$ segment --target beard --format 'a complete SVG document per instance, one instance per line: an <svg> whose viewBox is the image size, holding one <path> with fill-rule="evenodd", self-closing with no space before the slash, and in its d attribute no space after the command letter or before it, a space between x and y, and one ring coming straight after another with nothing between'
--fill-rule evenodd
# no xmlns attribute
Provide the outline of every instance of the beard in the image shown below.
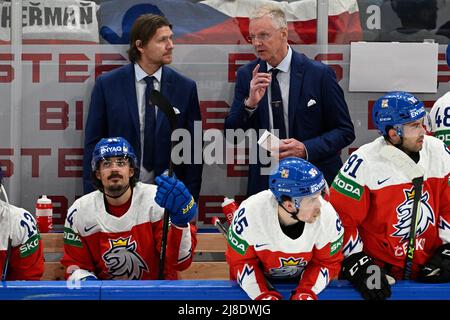
<svg viewBox="0 0 450 320"><path fill-rule="evenodd" d="M105 186L104 188L106 192L107 195L115 197L114 196L120 195L125 192L129 185L127 184L122 184L119 180L119 182ZM123 177L119 174L112 173L107 179L108 179L108 181L114 178L118 178L123 179Z"/></svg>

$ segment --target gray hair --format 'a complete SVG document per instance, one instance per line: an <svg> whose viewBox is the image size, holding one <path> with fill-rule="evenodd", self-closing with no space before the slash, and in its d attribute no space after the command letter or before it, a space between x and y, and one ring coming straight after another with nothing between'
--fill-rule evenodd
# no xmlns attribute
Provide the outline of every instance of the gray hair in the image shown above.
<svg viewBox="0 0 450 320"><path fill-rule="evenodd" d="M278 6L274 4L268 4L258 8L253 12L252 12L250 16L250 20L255 19L261 18L265 16L269 16L272 20L275 27L278 28L283 28L287 27L287 22L285 14L283 10Z"/></svg>

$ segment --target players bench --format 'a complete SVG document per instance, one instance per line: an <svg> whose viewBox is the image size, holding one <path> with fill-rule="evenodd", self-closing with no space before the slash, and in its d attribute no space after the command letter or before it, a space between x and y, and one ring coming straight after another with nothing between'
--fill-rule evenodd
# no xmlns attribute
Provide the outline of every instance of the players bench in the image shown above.
<svg viewBox="0 0 450 320"><path fill-rule="evenodd" d="M180 273L180 279L189 280L205 279L210 280L225 280L229 279L229 269L224 257L226 249L226 240L221 233L197 233L198 240L193 261L190 267L186 270ZM59 261L63 254L63 233L43 233L41 234L45 258L44 274L41 280L64 280L64 268Z"/></svg>

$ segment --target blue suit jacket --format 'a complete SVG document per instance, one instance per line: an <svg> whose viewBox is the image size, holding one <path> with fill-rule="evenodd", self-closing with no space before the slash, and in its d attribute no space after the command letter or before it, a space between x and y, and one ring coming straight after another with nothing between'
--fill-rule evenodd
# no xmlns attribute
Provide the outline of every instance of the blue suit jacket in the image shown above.
<svg viewBox="0 0 450 320"><path fill-rule="evenodd" d="M91 99L85 131L84 154L83 164L84 168L84 193L94 191L90 178L92 153L97 142L103 137L122 136L133 146L140 164L141 154L140 127L135 81L134 64L128 64L98 77L92 92ZM183 128L188 130L194 138L194 121L201 121L201 117L196 85L194 81L180 74L167 66L163 66L161 82L161 92L173 106L179 109L180 113L177 119L177 128ZM156 149L154 161L155 176L161 175L169 166L171 142L170 137L170 124L163 112L158 112L156 122ZM183 181L195 199L198 199L201 185L202 165L182 164L174 167L177 178ZM191 155L194 156L193 147L195 143L191 142Z"/></svg>
<svg viewBox="0 0 450 320"><path fill-rule="evenodd" d="M308 160L320 169L330 185L341 166L340 150L350 144L355 138L354 130L342 90L336 80L334 71L325 64L309 59L304 55L293 51L290 74L289 104L288 108L289 120L289 137L304 142L308 155ZM238 69L234 97L230 112L225 121L225 129L232 129L241 128L245 130L250 128L257 129L270 129L267 91L259 103L257 108L250 116L244 108L244 99L249 96L250 83L252 76L252 71L256 64L260 64L259 72L267 72L267 66L265 61L258 59ZM260 163L250 165L247 190L249 195L257 193L268 188L268 175L260 175L260 164ZM317 103L309 107L307 105L312 98Z"/></svg>

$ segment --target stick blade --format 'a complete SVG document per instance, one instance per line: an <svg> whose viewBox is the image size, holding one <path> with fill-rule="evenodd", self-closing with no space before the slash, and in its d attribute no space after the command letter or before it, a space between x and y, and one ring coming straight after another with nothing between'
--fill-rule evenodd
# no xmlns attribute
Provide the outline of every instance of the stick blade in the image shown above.
<svg viewBox="0 0 450 320"><path fill-rule="evenodd" d="M390 145L384 145L380 151L380 155L387 160L396 164L400 171L406 175L411 181L417 178L424 176L424 169L413 161L408 155L394 146Z"/></svg>

